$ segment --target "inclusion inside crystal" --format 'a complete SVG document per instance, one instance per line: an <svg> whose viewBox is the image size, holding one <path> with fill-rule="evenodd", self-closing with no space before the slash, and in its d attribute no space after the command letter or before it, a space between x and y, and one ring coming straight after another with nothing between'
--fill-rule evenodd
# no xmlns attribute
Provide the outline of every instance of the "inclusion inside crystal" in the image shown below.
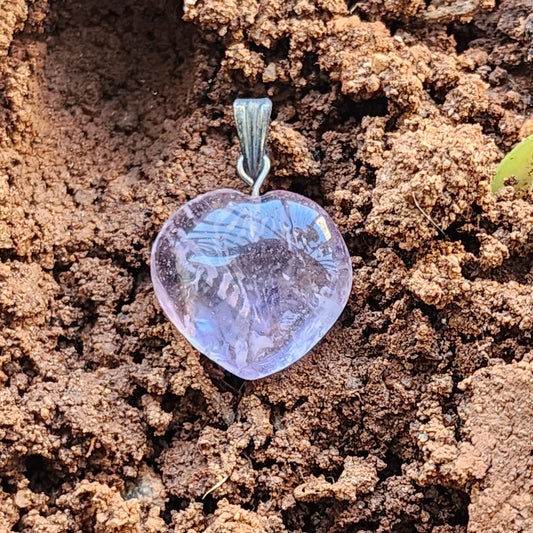
<svg viewBox="0 0 533 533"><path fill-rule="evenodd" d="M165 223L154 244L152 252L151 273L156 295L166 315L195 348L237 376L247 379L257 379L279 371L298 360L320 340L335 322L346 304L352 285L352 269L348 250L337 227L322 208L307 198L287 191L273 191L258 197L249 196L233 190L221 189L199 196L183 206Z"/></svg>

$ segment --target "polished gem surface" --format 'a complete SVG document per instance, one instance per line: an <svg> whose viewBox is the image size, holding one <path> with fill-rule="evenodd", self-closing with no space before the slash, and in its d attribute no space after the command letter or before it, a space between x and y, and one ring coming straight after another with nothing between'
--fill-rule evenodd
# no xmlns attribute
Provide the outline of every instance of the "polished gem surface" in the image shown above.
<svg viewBox="0 0 533 533"><path fill-rule="evenodd" d="M306 354L326 333L338 318L347 301L352 286L352 267L347 247L338 229L324 210L308 198L286 191L272 191L256 198L233 190L221 189L204 194L190 201L173 214L160 231L152 250L151 273L156 295L163 310L177 328L195 348L237 376L247 379L257 379L282 370Z"/></svg>

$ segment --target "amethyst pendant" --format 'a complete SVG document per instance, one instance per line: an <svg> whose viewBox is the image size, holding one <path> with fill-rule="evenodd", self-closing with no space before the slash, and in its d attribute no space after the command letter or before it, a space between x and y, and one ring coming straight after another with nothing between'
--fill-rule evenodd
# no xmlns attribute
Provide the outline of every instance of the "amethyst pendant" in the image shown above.
<svg viewBox="0 0 533 533"><path fill-rule="evenodd" d="M292 192L276 191L250 196L228 188L204 194L190 201L173 214L160 231L152 249L151 274L156 295L166 315L195 348L232 373L244 379L258 379L282 370L302 357L323 337L335 322L346 304L352 286L352 267L347 247L338 229L325 211L313 201ZM252 166L241 161L239 167L255 185L260 178L251 179L249 173ZM247 104L266 101L244 100ZM258 165L260 173L266 170ZM262 160L264 152L258 151Z"/></svg>

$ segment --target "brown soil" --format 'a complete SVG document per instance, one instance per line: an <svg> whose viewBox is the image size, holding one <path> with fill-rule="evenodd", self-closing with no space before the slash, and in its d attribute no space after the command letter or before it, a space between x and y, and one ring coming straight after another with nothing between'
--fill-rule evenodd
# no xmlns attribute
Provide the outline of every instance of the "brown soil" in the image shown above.
<svg viewBox="0 0 533 533"><path fill-rule="evenodd" d="M523 135L533 132L533 5L531 0L436 0L354 1L332 0L185 0L184 7L170 0L62 1L6 0L0 13L0 531L48 533L75 532L355 532L512 533L533 531L533 198L518 198L510 186L491 196L490 183L496 161ZM220 186L245 189L234 174L238 148L230 104L236 96L266 94L275 101L270 145L274 166L268 187L293 189L323 204L341 228L354 258L354 288L347 310L324 341L298 364L268 379L245 384L222 371L188 346L161 314L151 288L148 265L150 245L165 219L189 198ZM416 203L446 232L444 238L416 207Z"/></svg>

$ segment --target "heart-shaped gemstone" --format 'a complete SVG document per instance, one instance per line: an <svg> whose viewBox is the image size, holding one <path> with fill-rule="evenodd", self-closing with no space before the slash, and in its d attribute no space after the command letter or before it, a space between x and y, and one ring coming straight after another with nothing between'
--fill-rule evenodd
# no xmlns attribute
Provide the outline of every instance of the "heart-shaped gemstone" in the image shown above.
<svg viewBox="0 0 533 533"><path fill-rule="evenodd" d="M232 373L244 379L257 379L279 371L301 358L321 339L336 321L346 304L352 286L352 267L347 247L339 231L327 213L312 200L291 192L274 190L256 198L234 190L222 189L201 195L185 204L165 223L153 246L151 261L151 274L156 295L166 315L195 348Z"/></svg>

